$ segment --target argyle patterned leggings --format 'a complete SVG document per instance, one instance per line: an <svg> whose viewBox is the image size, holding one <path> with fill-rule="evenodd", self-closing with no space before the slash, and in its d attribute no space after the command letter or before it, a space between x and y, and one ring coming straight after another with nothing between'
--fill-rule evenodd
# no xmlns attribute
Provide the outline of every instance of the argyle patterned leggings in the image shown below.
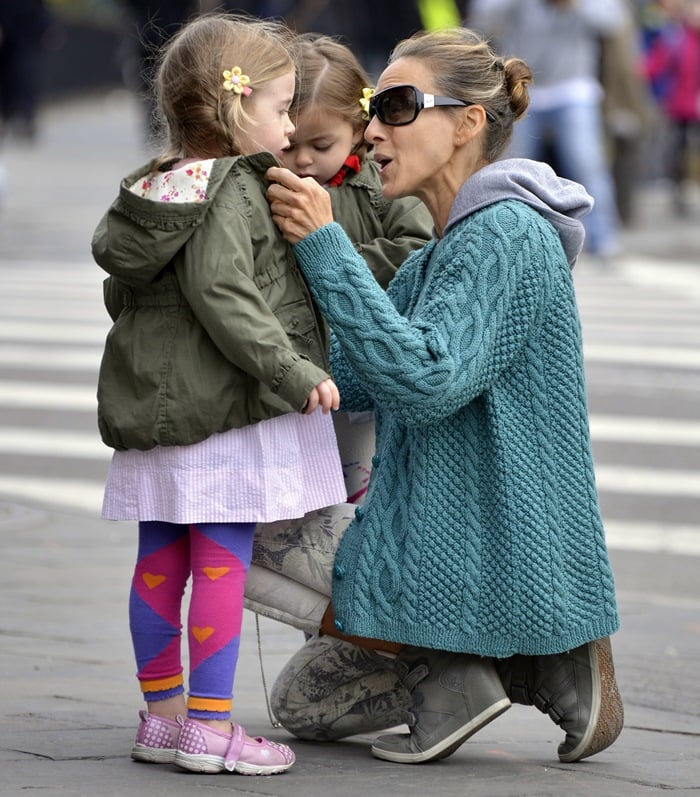
<svg viewBox="0 0 700 797"><path fill-rule="evenodd" d="M251 559L255 523L191 524L173 524L159 521L139 522L139 544L129 603L130 627L141 689L146 700L152 703L184 692L181 651L182 633L181 614L186 585L191 573L192 580L187 629L189 652L189 694L187 702L188 716L197 719L226 719L230 715L233 693L233 683L238 656L242 618L244 586Z"/></svg>

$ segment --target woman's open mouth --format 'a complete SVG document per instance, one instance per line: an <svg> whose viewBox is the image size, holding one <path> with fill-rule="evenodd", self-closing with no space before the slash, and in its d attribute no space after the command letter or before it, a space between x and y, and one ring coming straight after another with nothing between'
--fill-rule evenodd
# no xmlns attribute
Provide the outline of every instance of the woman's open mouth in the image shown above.
<svg viewBox="0 0 700 797"><path fill-rule="evenodd" d="M377 162L380 168L380 174L383 175L389 165L393 161L390 157L383 155L380 153L375 153L373 157L376 163Z"/></svg>

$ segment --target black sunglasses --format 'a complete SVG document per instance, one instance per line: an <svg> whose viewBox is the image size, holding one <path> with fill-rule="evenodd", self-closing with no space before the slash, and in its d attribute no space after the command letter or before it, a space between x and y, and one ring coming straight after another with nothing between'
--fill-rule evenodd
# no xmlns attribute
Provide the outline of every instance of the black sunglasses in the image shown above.
<svg viewBox="0 0 700 797"><path fill-rule="evenodd" d="M376 115L382 123L391 126L401 126L411 124L423 109L441 106L465 107L477 104L471 102L463 101L453 98L424 93L414 86L407 84L389 87L375 94L369 99L369 116L370 120ZM491 115L487 113L488 118L492 119Z"/></svg>

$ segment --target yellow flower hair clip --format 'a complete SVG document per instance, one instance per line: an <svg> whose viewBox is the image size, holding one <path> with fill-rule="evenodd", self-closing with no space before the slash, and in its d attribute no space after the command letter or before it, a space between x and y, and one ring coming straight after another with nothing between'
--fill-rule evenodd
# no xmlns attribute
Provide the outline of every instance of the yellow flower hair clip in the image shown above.
<svg viewBox="0 0 700 797"><path fill-rule="evenodd" d="M369 102L374 93L374 88L365 87L362 91L363 96L359 99L359 103L362 108L363 112L363 117L365 120L369 120Z"/></svg>
<svg viewBox="0 0 700 797"><path fill-rule="evenodd" d="M222 73L224 78L223 87L225 90L230 91L247 96L252 93L252 89L248 86L250 79L247 75L243 74L240 67L235 66L230 70L226 70Z"/></svg>

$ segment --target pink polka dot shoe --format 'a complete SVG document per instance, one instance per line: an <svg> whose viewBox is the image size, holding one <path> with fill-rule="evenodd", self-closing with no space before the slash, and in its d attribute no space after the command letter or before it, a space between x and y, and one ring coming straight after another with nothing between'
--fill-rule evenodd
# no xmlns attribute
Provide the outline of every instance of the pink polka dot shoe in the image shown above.
<svg viewBox="0 0 700 797"><path fill-rule="evenodd" d="M149 763L174 763L180 732L180 726L176 721L150 714L143 709L139 713L141 720L131 754L133 760Z"/></svg>
<svg viewBox="0 0 700 797"><path fill-rule="evenodd" d="M226 771L246 775L271 775L283 773L295 763L295 754L287 745L276 743L259 736L248 742L244 727L232 722L232 734L221 733L196 720L179 717L178 721L181 727L177 752L175 756L175 764L184 769L195 772L216 773Z"/></svg>

